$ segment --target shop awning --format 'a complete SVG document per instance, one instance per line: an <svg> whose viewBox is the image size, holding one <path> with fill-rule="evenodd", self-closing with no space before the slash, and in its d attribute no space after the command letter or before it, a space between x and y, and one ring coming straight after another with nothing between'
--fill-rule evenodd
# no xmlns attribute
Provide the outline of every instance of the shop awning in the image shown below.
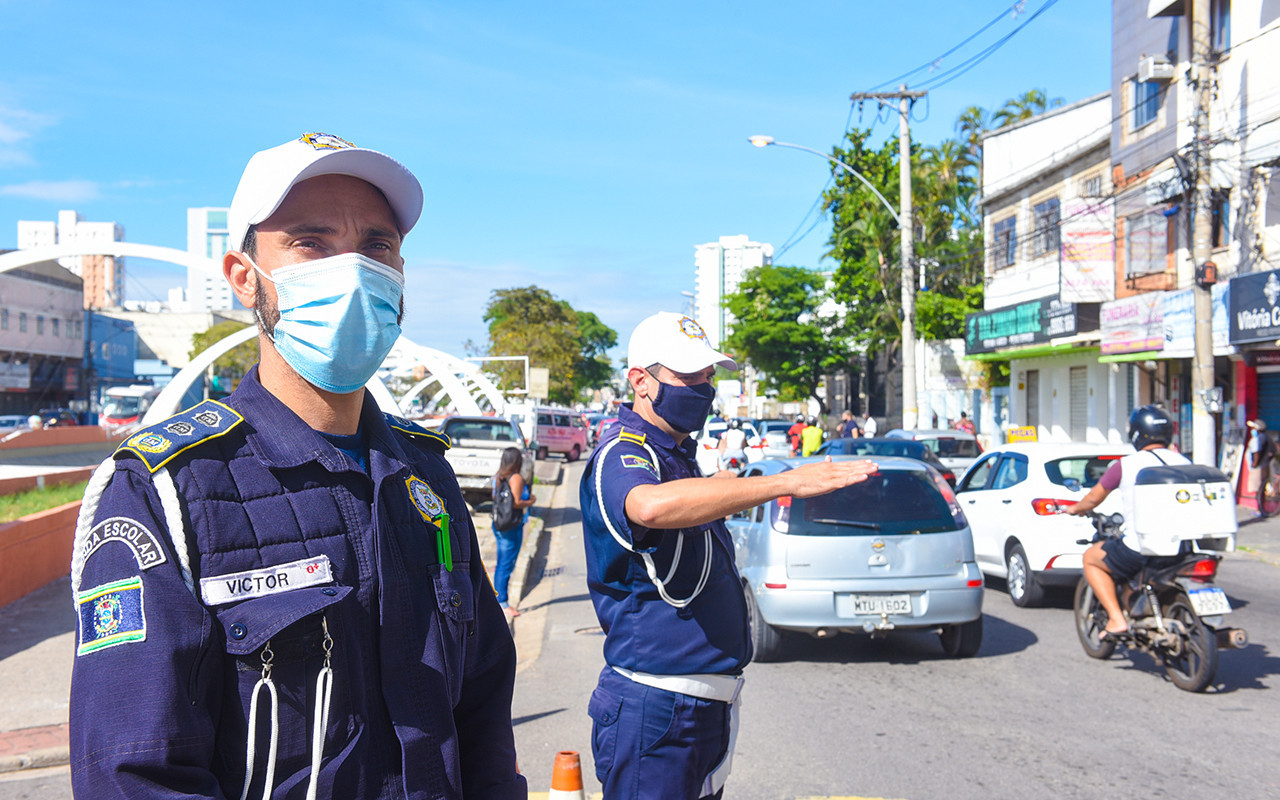
<svg viewBox="0 0 1280 800"><path fill-rule="evenodd" d="M1088 346L1082 347L1075 343L1057 344L1048 344L1016 349L1010 349L994 352L966 355L964 360L984 361L1000 361L1072 354L1081 354L1100 351L1098 346Z"/></svg>
<svg viewBox="0 0 1280 800"><path fill-rule="evenodd" d="M1099 363L1121 363L1154 360L1165 358L1163 351L1157 350L1148 351L1103 355L1098 358Z"/></svg>

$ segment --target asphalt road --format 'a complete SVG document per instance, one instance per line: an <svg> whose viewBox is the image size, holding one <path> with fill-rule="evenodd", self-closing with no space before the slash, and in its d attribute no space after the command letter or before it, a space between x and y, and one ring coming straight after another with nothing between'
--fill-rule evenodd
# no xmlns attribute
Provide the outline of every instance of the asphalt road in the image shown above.
<svg viewBox="0 0 1280 800"><path fill-rule="evenodd" d="M1280 797L1280 764L1274 743L1280 739L1280 659L1272 649L1280 638L1280 566L1244 551L1227 557L1218 579L1236 607L1232 622L1249 630L1252 642L1245 650L1223 651L1215 687L1203 694L1188 694L1174 687L1149 657L1119 655L1104 663L1086 658L1076 639L1067 595L1045 609L1017 609L1000 586L989 587L985 602L985 637L977 658L946 660L933 634L897 633L882 641L848 635L821 642L807 638L793 641L784 662L748 666L741 733L726 797L741 800L872 797L908 800L1145 797L1260 799ZM547 792L555 751L572 748L581 752L588 793L599 791L590 760L590 723L584 708L602 663L600 636L586 592L576 488L582 464L570 465L550 504L546 568L523 603L514 631L520 656L513 713L520 764L533 793ZM69 795L65 768L0 776L0 799L65 800Z"/></svg>

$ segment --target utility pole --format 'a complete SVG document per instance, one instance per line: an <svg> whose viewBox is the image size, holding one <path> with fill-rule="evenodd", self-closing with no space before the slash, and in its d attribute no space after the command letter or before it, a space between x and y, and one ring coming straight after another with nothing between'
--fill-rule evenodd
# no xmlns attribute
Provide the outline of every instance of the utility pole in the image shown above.
<svg viewBox="0 0 1280 800"><path fill-rule="evenodd" d="M1191 206L1193 217L1193 240L1190 249L1194 277L1211 256L1212 228L1209 139L1209 116L1213 82L1210 48L1210 0L1192 0L1190 7L1190 31L1192 43L1192 62L1191 71L1196 100L1193 125L1194 173L1195 182ZM1193 455L1195 463L1216 466L1215 419L1208 406L1209 395L1214 386L1214 367L1211 284L1193 279L1194 313L1194 356L1192 382L1192 411Z"/></svg>
<svg viewBox="0 0 1280 800"><path fill-rule="evenodd" d="M881 102L895 99L899 101L900 125L900 205L901 301L903 317L901 349L903 429L917 428L918 410L915 364L915 280L913 242L914 231L910 147L910 115L912 102L927 95L926 91L908 91L905 84L900 86L898 92L878 92L854 93L850 99L856 101L871 99Z"/></svg>

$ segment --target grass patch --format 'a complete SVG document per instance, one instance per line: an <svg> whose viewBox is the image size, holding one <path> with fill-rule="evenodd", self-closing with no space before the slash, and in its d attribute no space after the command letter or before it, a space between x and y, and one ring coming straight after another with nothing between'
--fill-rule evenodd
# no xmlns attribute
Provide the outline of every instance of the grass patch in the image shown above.
<svg viewBox="0 0 1280 800"><path fill-rule="evenodd" d="M76 483L31 490L0 496L0 523L10 522L20 518L82 499L87 485L87 480Z"/></svg>

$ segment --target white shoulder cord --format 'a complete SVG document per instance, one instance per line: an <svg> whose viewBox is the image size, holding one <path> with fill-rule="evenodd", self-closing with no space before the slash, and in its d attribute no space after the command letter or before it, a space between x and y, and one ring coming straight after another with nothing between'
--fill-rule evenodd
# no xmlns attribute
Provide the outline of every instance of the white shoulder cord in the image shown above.
<svg viewBox="0 0 1280 800"><path fill-rule="evenodd" d="M667 593L665 583L673 579L682 553L685 534L682 530L678 535L676 550L671 567L665 579L659 579L653 557L647 552L639 552L650 580L654 585L663 601L676 608L685 607L695 599L704 588L709 577L712 560L712 535L709 529L704 531L705 557L699 581L691 594L686 599L675 599ZM602 478L602 467L608 452L621 440L616 438L601 451L596 463L595 487L600 511L606 527L618 544L631 553L637 552L625 538L613 526L603 502ZM646 443L639 443L650 455L656 472L660 475L660 463L653 449Z"/></svg>
<svg viewBox="0 0 1280 800"><path fill-rule="evenodd" d="M239 800L247 800L252 779L256 750L256 736L258 701L261 688L265 687L268 691L270 703L271 735L269 746L267 767L264 786L263 800L270 800L273 788L279 733L278 708L278 693L271 677L273 654L268 640L262 651L262 677L255 685L252 695L248 721L248 727L245 783Z"/></svg>
<svg viewBox="0 0 1280 800"><path fill-rule="evenodd" d="M162 468L154 473L153 481L159 497L170 539L176 555L183 580L189 590L199 599L195 589L191 570L187 539L184 527L180 501L175 483L167 468Z"/></svg>
<svg viewBox="0 0 1280 800"><path fill-rule="evenodd" d="M322 617L322 625L324 633L324 664L317 678L315 712L316 725L313 732L311 773L306 796L307 800L315 800L323 752L325 734L327 730L332 694L333 674L331 667L331 654L333 643L327 628L327 617Z"/></svg>
<svg viewBox="0 0 1280 800"><path fill-rule="evenodd" d="M85 546L102 494L114 473L115 463L113 458L108 457L94 471L88 483L78 516L74 538L71 566L71 585L73 601L78 594L86 557Z"/></svg>

